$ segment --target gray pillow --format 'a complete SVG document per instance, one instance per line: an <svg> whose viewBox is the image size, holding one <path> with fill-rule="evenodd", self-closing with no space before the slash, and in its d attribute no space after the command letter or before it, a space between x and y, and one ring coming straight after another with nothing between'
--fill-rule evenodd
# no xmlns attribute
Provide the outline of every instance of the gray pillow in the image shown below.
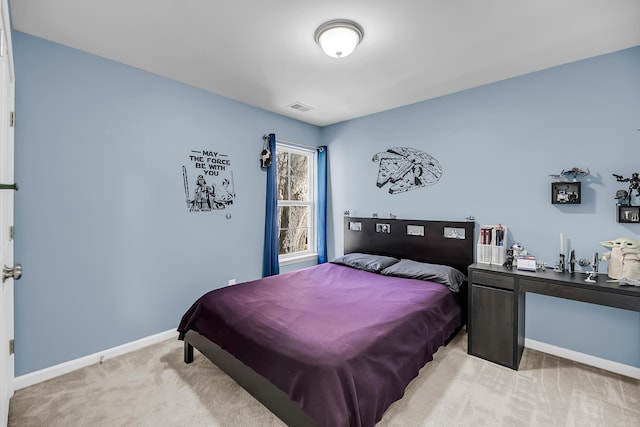
<svg viewBox="0 0 640 427"><path fill-rule="evenodd" d="M371 272L378 273L384 269L400 261L396 258L385 256L372 254L356 253L349 253L332 261L332 263L348 266L354 268Z"/></svg>
<svg viewBox="0 0 640 427"><path fill-rule="evenodd" d="M385 275L429 281L439 283L448 287L454 292L458 292L461 285L468 279L463 273L456 269L445 265L424 263L406 259L402 259L397 263L390 266L381 271L381 274Z"/></svg>

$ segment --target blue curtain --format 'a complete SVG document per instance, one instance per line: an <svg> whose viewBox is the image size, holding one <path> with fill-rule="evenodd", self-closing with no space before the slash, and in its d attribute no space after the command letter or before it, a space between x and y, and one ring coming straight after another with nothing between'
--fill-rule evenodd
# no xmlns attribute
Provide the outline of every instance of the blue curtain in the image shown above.
<svg viewBox="0 0 640 427"><path fill-rule="evenodd" d="M267 174L266 187L265 233L264 238L263 271L263 277L279 274L278 249L278 220L276 168L276 135L272 133L268 135L268 147L272 156L272 162L266 169Z"/></svg>
<svg viewBox="0 0 640 427"><path fill-rule="evenodd" d="M327 146L322 146L318 148L318 156L317 165L318 169L317 173L318 185L318 210L317 214L318 234L318 264L327 262L326 222L327 210Z"/></svg>

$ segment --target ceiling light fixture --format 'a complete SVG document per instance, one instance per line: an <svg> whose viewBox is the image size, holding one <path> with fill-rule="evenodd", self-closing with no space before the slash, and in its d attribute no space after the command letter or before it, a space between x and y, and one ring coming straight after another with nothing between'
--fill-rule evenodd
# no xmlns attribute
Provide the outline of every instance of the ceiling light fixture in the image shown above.
<svg viewBox="0 0 640 427"><path fill-rule="evenodd" d="M361 41L364 35L362 28L357 23L347 20L332 20L321 25L315 32L315 39L318 44L328 56L335 58L344 58L353 52L355 48Z"/></svg>

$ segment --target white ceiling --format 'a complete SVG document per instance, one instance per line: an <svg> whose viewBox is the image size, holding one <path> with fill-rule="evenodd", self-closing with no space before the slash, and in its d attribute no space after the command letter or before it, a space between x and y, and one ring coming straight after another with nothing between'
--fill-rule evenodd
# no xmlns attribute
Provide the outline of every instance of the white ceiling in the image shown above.
<svg viewBox="0 0 640 427"><path fill-rule="evenodd" d="M219 0L10 0L14 29L104 57L270 111L322 126L409 104L585 58L640 45L640 0ZM364 39L353 54L343 59L328 58L314 42L314 31L325 21L342 18L357 21L364 28ZM287 107L296 101L313 108L305 114Z"/></svg>

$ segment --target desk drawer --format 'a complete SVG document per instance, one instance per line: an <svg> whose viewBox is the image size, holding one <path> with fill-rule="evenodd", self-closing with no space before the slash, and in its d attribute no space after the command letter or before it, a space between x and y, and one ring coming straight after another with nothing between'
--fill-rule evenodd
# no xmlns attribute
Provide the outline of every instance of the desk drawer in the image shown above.
<svg viewBox="0 0 640 427"><path fill-rule="evenodd" d="M520 279L519 284L520 291L525 292L531 292L561 298L614 307L623 309L640 311L640 296L638 297L611 292L606 288L594 286L590 288L588 286L573 286L566 284L556 283L543 280Z"/></svg>
<svg viewBox="0 0 640 427"><path fill-rule="evenodd" d="M510 290L514 290L514 280L512 277L496 274L483 272L473 271L472 274L471 281L474 283L481 284L492 287Z"/></svg>

